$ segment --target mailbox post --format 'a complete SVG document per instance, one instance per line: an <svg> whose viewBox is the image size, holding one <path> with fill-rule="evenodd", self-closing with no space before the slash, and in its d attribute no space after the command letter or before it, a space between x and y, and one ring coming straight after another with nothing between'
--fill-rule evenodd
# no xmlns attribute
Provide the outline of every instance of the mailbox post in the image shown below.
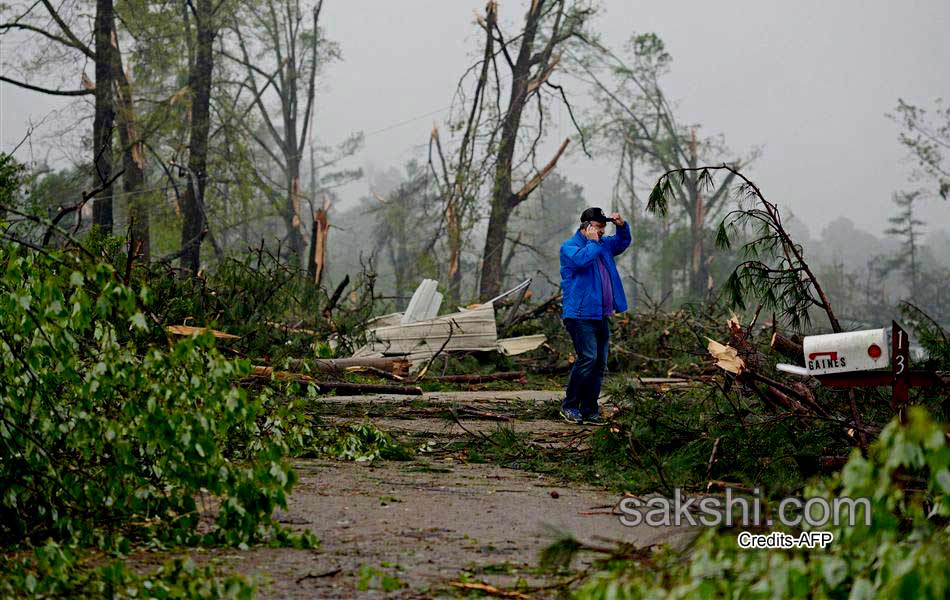
<svg viewBox="0 0 950 600"><path fill-rule="evenodd" d="M908 333L894 320L891 328L890 361L882 356L886 329L806 337L803 343L804 356L808 369L804 371L818 379L824 385L835 388L888 386L892 387L891 407L900 412L909 400L909 388L938 386L944 384L943 378L927 370L911 370ZM889 362L890 372L882 369L887 367Z"/></svg>
<svg viewBox="0 0 950 600"><path fill-rule="evenodd" d="M909 388L914 387L946 386L946 378L932 371L911 369L909 335L897 322L893 320L890 333L890 343L887 343L887 332L886 328L805 337L802 346L806 367L782 364L776 365L779 370L803 376L812 376L828 387L839 388L871 387L888 386L892 388L891 407L903 417L903 408L909 401Z"/></svg>
<svg viewBox="0 0 950 600"><path fill-rule="evenodd" d="M909 342L907 334L896 321L892 321L892 334L891 365L894 379L891 405L893 410L900 410L909 400L910 374L910 363Z"/></svg>

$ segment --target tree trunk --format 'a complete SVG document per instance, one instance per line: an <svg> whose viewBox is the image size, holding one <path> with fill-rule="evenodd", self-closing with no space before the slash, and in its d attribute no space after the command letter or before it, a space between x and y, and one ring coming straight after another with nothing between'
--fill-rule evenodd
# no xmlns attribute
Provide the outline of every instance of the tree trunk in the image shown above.
<svg viewBox="0 0 950 600"><path fill-rule="evenodd" d="M329 227L328 216L327 212L329 207L329 203L325 203L323 207L316 210L313 220L311 253L308 263L308 275L310 279L318 288L321 284L325 269L327 241Z"/></svg>
<svg viewBox="0 0 950 600"><path fill-rule="evenodd" d="M461 304L461 287L462 275L460 265L462 245L461 218L456 209L454 201L448 203L446 210L446 226L448 238L449 254L449 262L447 274L449 283L447 299L449 306L455 307Z"/></svg>
<svg viewBox="0 0 950 600"><path fill-rule="evenodd" d="M210 104L213 64L213 45L215 30L212 23L213 11L211 0L195 0L197 37L195 62L191 66L189 81L192 99L191 112L191 130L189 148L189 168L191 172L183 204L183 220L181 240L183 253L181 260L182 267L197 275L200 265L200 246L202 233L207 225L203 211L207 177L207 162L210 119Z"/></svg>
<svg viewBox="0 0 950 600"><path fill-rule="evenodd" d="M287 160L288 170L288 190L283 217L287 228L291 254L289 261L293 266L302 267L304 263L303 258L306 252L306 241L302 232L302 224L300 206L300 163L299 158L292 157Z"/></svg>
<svg viewBox="0 0 950 600"><path fill-rule="evenodd" d="M631 244L630 253L630 267L633 284L630 288L630 304L631 312L636 312L639 307L640 292L639 291L640 284L639 264L639 246ZM630 216L630 222L631 230L633 230L635 223L633 220L635 213L631 211Z"/></svg>
<svg viewBox="0 0 950 600"><path fill-rule="evenodd" d="M661 306L668 299L672 299L673 285L673 264L668 259L669 252L665 251L670 243L669 237L670 231L670 226L668 217L663 217L661 226L662 238L660 249L661 254L660 258L661 264L661 283L660 298Z"/></svg>
<svg viewBox="0 0 950 600"><path fill-rule="evenodd" d="M480 298L483 303L500 294L503 277L503 253L511 212L507 201L497 201L493 199L483 255L480 291Z"/></svg>
<svg viewBox="0 0 950 600"><path fill-rule="evenodd" d="M630 193L630 201L627 219L630 225L632 233L636 231L636 226L638 222L639 210L635 189L636 182L635 177L635 160L631 148L627 153L627 157L628 167L627 171L628 179L627 186ZM639 305L639 253L642 245L638 243L632 243L629 249L630 257L631 273L634 285L630 289L631 298L630 302L631 312L636 312Z"/></svg>
<svg viewBox="0 0 950 600"><path fill-rule="evenodd" d="M528 94L528 86L531 69L531 58L542 10L542 2L533 2L525 19L525 26L517 59L512 69L511 91L507 109L503 118L500 142L492 190L491 209L482 261L480 284L480 299L484 302L500 294L503 277L503 265L504 247L511 213L520 200L512 192L512 173L514 153L521 119Z"/></svg>
<svg viewBox="0 0 950 600"><path fill-rule="evenodd" d="M689 282L690 294L694 299L699 299L705 296L708 276L705 260L704 245L704 225L705 215L703 196L696 190L690 189L690 195L694 195L694 199L691 205L693 209L690 213L690 240L691 244L690 269L690 278Z"/></svg>
<svg viewBox="0 0 950 600"><path fill-rule="evenodd" d="M144 186L144 152L142 142L137 139L135 129L136 120L131 83L123 67L121 54L116 44L112 46L112 60L116 85L116 95L117 115L120 143L123 150L123 190L128 200L128 212L131 224L130 254L140 255L140 259L148 263L150 256L150 237L149 216L145 201L140 192Z"/></svg>
<svg viewBox="0 0 950 600"><path fill-rule="evenodd" d="M115 113L113 88L114 80L112 61L112 40L114 25L114 9L113 0L97 0L95 23L95 53L96 57L95 72L95 109L93 127L93 144L92 151L94 171L93 187L97 187L111 178L113 146L112 137ZM93 202L93 224L111 235L113 226L113 196L111 186L97 195Z"/></svg>

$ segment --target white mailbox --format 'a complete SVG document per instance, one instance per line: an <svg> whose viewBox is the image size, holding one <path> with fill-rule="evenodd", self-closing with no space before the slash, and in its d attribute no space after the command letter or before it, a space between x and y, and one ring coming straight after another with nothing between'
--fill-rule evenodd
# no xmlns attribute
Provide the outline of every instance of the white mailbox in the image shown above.
<svg viewBox="0 0 950 600"><path fill-rule="evenodd" d="M808 374L813 375L882 369L890 367L890 351L887 328L811 336L805 337L803 341L804 358Z"/></svg>

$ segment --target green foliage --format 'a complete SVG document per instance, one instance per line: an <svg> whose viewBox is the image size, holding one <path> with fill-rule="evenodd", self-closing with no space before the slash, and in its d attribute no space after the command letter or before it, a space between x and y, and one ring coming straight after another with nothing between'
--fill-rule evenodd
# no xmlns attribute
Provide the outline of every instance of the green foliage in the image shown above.
<svg viewBox="0 0 950 600"><path fill-rule="evenodd" d="M583 545L571 536L562 536L553 543L545 547L541 552L539 556L539 565L542 569L553 571L568 567L577 553L583 548Z"/></svg>
<svg viewBox="0 0 950 600"><path fill-rule="evenodd" d="M745 239L740 248L741 261L725 282L720 293L733 306L745 311L748 299L753 299L797 331L810 324L809 310L813 307L830 310L825 303L819 283L805 260L803 247L792 240L782 223L782 217L776 205L766 200L756 186L733 167L724 165L715 167L680 168L669 171L661 176L651 192L647 209L665 215L666 207L676 190L698 171L698 185L707 188L712 186L710 171L726 170L728 174L719 192L724 193L733 177L742 181L731 190L740 207L731 211L724 217L718 226L715 241L719 249L728 250L734 247L739 239Z"/></svg>
<svg viewBox="0 0 950 600"><path fill-rule="evenodd" d="M649 562L610 560L600 562L601 570L586 580L573 595L580 599L631 598L839 598L906 597L941 599L950 594L950 560L945 549L950 546L950 441L946 426L933 421L922 408L913 408L906 426L894 420L885 428L865 459L856 449L842 472L825 481L818 481L806 490L806 497L868 498L871 503L871 524L866 527L862 518L855 526L843 525L828 526L835 539L826 550L741 550L736 543L735 532L710 530L703 534L686 562L666 551L655 552ZM564 555L565 542L556 544Z"/></svg>
<svg viewBox="0 0 950 600"><path fill-rule="evenodd" d="M65 253L25 253L6 243L0 246L0 410L0 445L4 446L0 463L0 536L5 544L28 543L50 538L126 552L130 540L145 539L168 543L221 543L239 545L288 537L270 517L274 508L283 507L296 476L281 459L289 446L277 436L261 436L262 401L233 386L231 380L248 372L248 363L223 359L209 335L180 340L167 349L142 344L149 331L155 329L147 306L152 293L124 285L110 264L79 261ZM198 528L204 511L214 522ZM256 442L235 444L233 440L251 438Z"/></svg>
<svg viewBox="0 0 950 600"><path fill-rule="evenodd" d="M374 568L368 565L362 565L359 570L359 578L356 586L358 591L365 592L372 590L377 590L389 593L406 587L406 583L394 575L390 575L380 570Z"/></svg>
<svg viewBox="0 0 950 600"><path fill-rule="evenodd" d="M97 566L85 564L73 549L50 542L18 557L0 557L0 571L5 575L0 581L0 598L36 597L41 598L111 598L134 597L165 599L213 599L222 598L249 599L253 597L254 584L244 577L237 575L219 577L210 566L197 567L191 559L176 559L168 561L153 573L143 575L133 571L121 561L111 561Z"/></svg>
<svg viewBox="0 0 950 600"><path fill-rule="evenodd" d="M228 257L199 277L179 277L174 271L154 266L145 276L145 281L154 294L154 309L164 323L215 327L242 338L228 343L247 356L264 357L276 364L285 358L312 355L315 332L325 338L333 335L336 341L335 352L346 356L362 342L362 325L371 315L374 297L374 274L364 272L351 284L357 295L355 301L338 300L337 311L329 320L326 315L329 299L327 291L316 286L298 271L285 265L263 247L242 258ZM282 322L292 324L305 332L282 327Z"/></svg>
<svg viewBox="0 0 950 600"><path fill-rule="evenodd" d="M14 159L11 155L0 152L0 202L10 202L18 192L25 176L25 167Z"/></svg>
<svg viewBox="0 0 950 600"><path fill-rule="evenodd" d="M327 456L339 459L360 462L366 462L379 459L390 460L406 460L410 457L409 452L406 448L393 439L391 435L379 429L370 423L362 423L322 429L314 443L313 453L319 456Z"/></svg>
<svg viewBox="0 0 950 600"><path fill-rule="evenodd" d="M927 366L932 370L946 371L950 370L950 336L939 323L916 306L905 302L900 307L903 318L912 329L918 341L927 353L929 357Z"/></svg>

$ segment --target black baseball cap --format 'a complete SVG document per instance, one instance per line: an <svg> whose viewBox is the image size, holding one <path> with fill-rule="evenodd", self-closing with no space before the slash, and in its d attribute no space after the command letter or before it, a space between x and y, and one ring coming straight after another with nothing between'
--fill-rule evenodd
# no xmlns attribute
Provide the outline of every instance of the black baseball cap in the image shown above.
<svg viewBox="0 0 950 600"><path fill-rule="evenodd" d="M600 207L591 207L583 211L580 218L581 222L596 222L606 224L609 220Z"/></svg>

